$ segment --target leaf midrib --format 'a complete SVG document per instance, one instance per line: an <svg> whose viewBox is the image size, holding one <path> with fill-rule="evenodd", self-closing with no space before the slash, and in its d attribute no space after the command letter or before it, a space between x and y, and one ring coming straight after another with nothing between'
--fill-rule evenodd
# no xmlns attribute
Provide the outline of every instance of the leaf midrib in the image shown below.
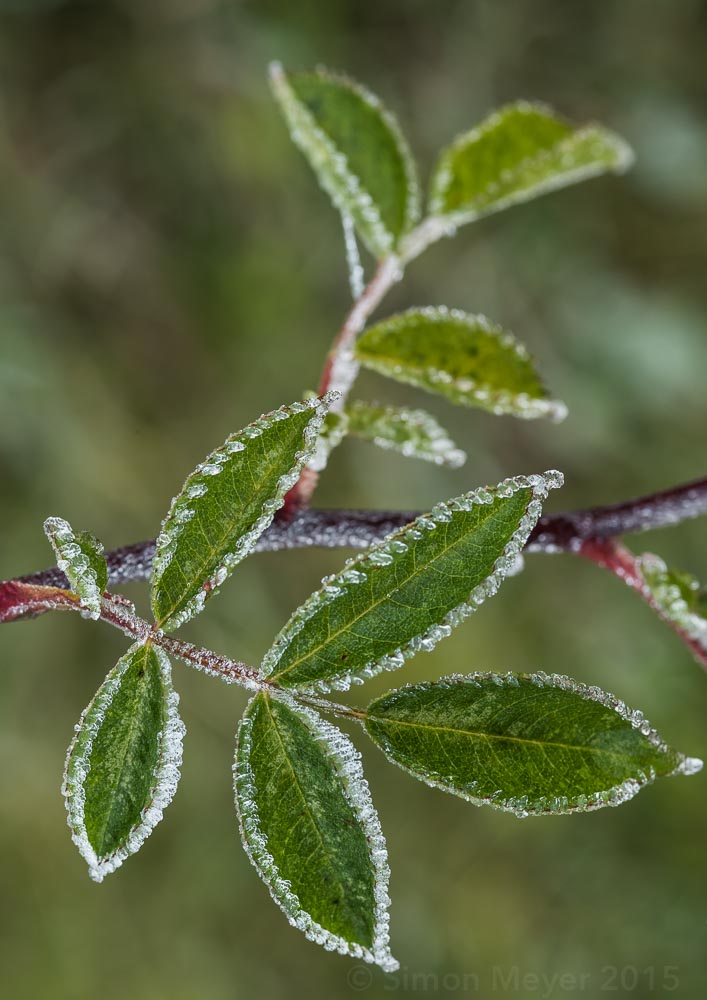
<svg viewBox="0 0 707 1000"><path fill-rule="evenodd" d="M133 735L136 726L138 715L143 713L132 713L130 719L121 759L119 772L112 791L110 807L100 828L101 842L104 840L106 831L114 815L116 806L116 791L121 785L125 769L128 752L128 746L133 744ZM145 659L149 654L149 650L145 646L144 653ZM99 859L103 859L109 855L99 853ZM126 669L125 674L133 665L134 659ZM116 688L111 704L118 692ZM142 806L140 812L143 813L145 806ZM126 677L124 673L122 680Z"/></svg>
<svg viewBox="0 0 707 1000"><path fill-rule="evenodd" d="M269 698L263 694L262 698L270 720L275 731L282 753L299 794L305 810L311 821L311 825L314 829L321 846L329 860L329 867L334 871L337 885L340 891L341 898L347 896L336 865L331 863L335 856L328 848L322 832L310 807L297 773L293 765L284 743L275 718L271 709ZM307 727L310 734L311 730Z"/></svg>
<svg viewBox="0 0 707 1000"><path fill-rule="evenodd" d="M466 540L469 534L478 529L478 525L443 549L420 569L415 568L402 582L395 590L387 591L379 599L368 605L364 611L348 621L345 625L333 632L329 632L325 640L291 663L283 670L270 676L273 681L279 681L297 667L315 657L319 652L343 633L351 630L357 622L399 592L403 585L407 585L418 576L430 568L453 548ZM347 663L346 669L332 675L328 679L342 673L353 672L360 664L353 667ZM394 539L404 534L407 528L390 536ZM370 551L360 557L360 562L364 561L370 553ZM389 566L381 567L375 569L390 569L396 564L394 563ZM518 528L516 527L512 533L509 541L513 538ZM358 563L354 562L348 569L355 568ZM525 514L529 505L530 499L525 507ZM415 636L405 641L412 641ZM505 551L508 542L503 547ZM413 527L415 522L411 522ZM320 595L320 591L315 596Z"/></svg>
<svg viewBox="0 0 707 1000"><path fill-rule="evenodd" d="M196 581L203 578L203 574L207 572L216 554L223 546L233 528L231 527L230 532L228 528L214 544L208 546L206 550L207 554L202 560L198 572L193 573L191 582L187 581L186 575L182 573L189 590L188 594L173 602L168 611L164 612L157 623L157 628L161 627L177 612L182 610L195 595L191 592ZM277 462L274 461L266 464L266 471L261 474L260 479L271 474L273 469L277 468ZM180 495L182 496L188 484L195 477L194 473L186 481ZM232 476L232 466L230 462L222 468L222 473L228 469ZM209 461L210 456L224 450L224 445L210 455L203 464ZM311 422L311 418L303 429L302 435L304 439L305 433ZM286 475L297 463L296 460L282 475ZM234 548L237 547L237 541L247 532L240 532ZM232 440L242 440L242 435L235 435ZM239 453L232 455L234 464ZM188 521L184 528L190 526ZM160 578L161 582L164 578L164 574ZM261 501L261 512L262 506L265 501ZM208 491L204 496L209 496ZM246 439L250 442L254 439ZM245 504L239 510L243 510ZM233 521L228 522L233 525ZM194 516L198 517L198 513Z"/></svg>
<svg viewBox="0 0 707 1000"><path fill-rule="evenodd" d="M614 750L597 747L568 744L551 740L546 741L533 739L529 737L520 737L503 734L489 733L476 730L464 729L454 729L448 726L428 724L397 719L387 718L371 714L370 709L366 716L375 722L384 725L401 726L433 732L445 732L460 736L478 737L491 741L515 742L523 744L533 744L543 748L548 747L555 747L570 751L578 751L609 755L619 758L625 758L626 755ZM654 747L658 751L660 747Z"/></svg>

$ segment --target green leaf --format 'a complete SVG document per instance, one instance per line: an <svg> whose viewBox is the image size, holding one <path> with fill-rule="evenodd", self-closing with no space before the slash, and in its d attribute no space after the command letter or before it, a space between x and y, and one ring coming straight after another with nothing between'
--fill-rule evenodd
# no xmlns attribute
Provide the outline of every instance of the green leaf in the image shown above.
<svg viewBox="0 0 707 1000"><path fill-rule="evenodd" d="M174 629L201 611L206 600L214 595L235 566L250 552L259 537L268 526L316 445L317 433L332 396L320 400L309 400L273 411L228 438L223 446L211 453L187 479L172 505L157 540L152 573L152 606L156 622L164 630Z"/></svg>
<svg viewBox="0 0 707 1000"><path fill-rule="evenodd" d="M135 644L118 662L108 675L82 716L68 752L63 788L72 838L88 864L91 877L98 882L121 865L126 858L137 851L161 819L177 788L182 757L182 743L185 730L177 712L178 696L172 688L170 662L163 651L150 645Z"/></svg>
<svg viewBox="0 0 707 1000"><path fill-rule="evenodd" d="M560 675L479 673L466 677L451 677L394 691L374 701L367 710L366 731L389 759L420 779L479 805L488 804L523 817L532 814L584 811L625 802L656 777L678 773L692 774L701 768L702 761L687 758L666 746L640 713L631 711L615 697Z"/></svg>
<svg viewBox="0 0 707 1000"><path fill-rule="evenodd" d="M291 924L328 949L376 963L386 970L398 968L388 949L388 870L385 843L361 767L359 755L346 735L307 708L260 693L250 701L239 729L234 773L237 805L244 845L252 862Z"/></svg>
<svg viewBox="0 0 707 1000"><path fill-rule="evenodd" d="M429 211L434 215L447 216L455 224L462 224L548 192L606 172L623 172L631 166L634 158L630 147L616 134L596 124L577 128L556 116L552 110L540 104L520 102L507 106L494 113L479 126L460 136L442 153L432 179Z"/></svg>
<svg viewBox="0 0 707 1000"><path fill-rule="evenodd" d="M347 408L349 434L371 441L379 447L394 450L408 457L414 457L456 469L465 463L466 455L454 443L433 416L422 410L383 405L361 401L354 401Z"/></svg>
<svg viewBox="0 0 707 1000"><path fill-rule="evenodd" d="M564 403L549 398L527 350L513 336L484 317L442 307L412 309L384 320L363 333L356 346L355 355L362 365L394 379L443 396L457 404L479 407L496 414L509 414L523 418L550 417L557 421L564 419L567 411Z"/></svg>
<svg viewBox="0 0 707 1000"><path fill-rule="evenodd" d="M562 484L561 474L554 472L506 480L497 487L477 490L436 506L428 515L422 516L349 562L341 572L325 580L323 588L308 599L292 616L263 660L262 672L284 688L327 691L348 688L353 680L361 681L386 669L396 669L417 652L430 649L488 597L494 595L504 578L516 569L520 552L541 512L541 503L549 490Z"/></svg>
<svg viewBox="0 0 707 1000"><path fill-rule="evenodd" d="M101 611L101 599L108 583L108 572L103 545L90 532L75 533L68 522L58 517L48 517L44 523L44 531L55 553L58 567L66 576L72 591L79 596L81 607L85 609L87 617L99 619Z"/></svg>
<svg viewBox="0 0 707 1000"><path fill-rule="evenodd" d="M637 560L640 573L661 616L676 627L691 640L707 652L707 591L701 587L697 579L690 574L670 569L659 556L649 553L643 553Z"/></svg>
<svg viewBox="0 0 707 1000"><path fill-rule="evenodd" d="M278 63L271 66L271 84L295 142L307 158L320 183L344 217L351 218L362 240L374 256L381 258L392 253L403 236L419 216L419 195L414 165L407 145L395 119L369 91L347 78L322 69L315 72L286 73Z"/></svg>

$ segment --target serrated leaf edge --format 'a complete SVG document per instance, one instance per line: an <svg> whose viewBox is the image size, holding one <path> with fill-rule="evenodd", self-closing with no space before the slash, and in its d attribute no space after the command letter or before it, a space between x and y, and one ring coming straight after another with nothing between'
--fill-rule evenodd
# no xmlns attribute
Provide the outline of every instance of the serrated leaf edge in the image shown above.
<svg viewBox="0 0 707 1000"><path fill-rule="evenodd" d="M437 504L428 515L421 516L402 529L397 530L346 563L344 570L323 580L323 586L298 608L279 634L261 663L261 676L277 678L275 669L283 651L319 609L339 597L342 587L348 589L392 562L409 540L418 540L422 531L435 529L440 524L451 520L455 510L469 510L474 505L492 503L497 496L510 497L521 489L531 489L532 497L518 527L495 562L493 570L486 579L473 590L468 600L445 614L441 621L394 651L355 670L345 671L333 678L313 681L292 687L291 691L306 694L347 690L354 683L362 684L365 680L385 671L396 670L420 651L430 651L458 625L497 592L504 579L516 573L522 550L541 513L543 501L550 490L563 486L563 475L555 470L549 470L543 475L520 476L506 479L495 487L479 488L454 499Z"/></svg>
<svg viewBox="0 0 707 1000"><path fill-rule="evenodd" d="M429 199L429 210L432 215L450 219L457 225L465 224L538 196L605 173L610 170L615 173L625 173L632 165L635 158L631 147L616 133L597 123L591 123L577 128L557 114L552 108L540 102L519 101L504 106L493 113L479 125L457 136L443 152L434 173ZM518 191L508 195L479 210L445 210L443 200L453 174L452 163L454 156L465 147L478 141L484 134L496 128L510 111L537 112L563 122L573 129L572 134L555 144L551 149L526 157L512 169L505 172L504 180L511 180L514 174L520 175L528 168L559 155L568 155L574 146L593 135L614 152L616 161L610 165L596 163L565 171L533 185L531 191ZM480 195L492 194L497 182L492 182Z"/></svg>
<svg viewBox="0 0 707 1000"><path fill-rule="evenodd" d="M517 393L496 389L468 378L456 379L447 372L431 367L414 369L411 365L390 364L368 356L362 352L360 340L355 346L355 356L362 366L386 376L429 392L433 391L420 383L413 373L418 373L430 381L460 394L452 402L464 404L464 397L470 396L482 407L498 415L510 415L524 419L548 417L555 422L564 421L568 411L565 403L547 396L535 397L523 392ZM534 359L526 347L510 332L492 321L483 314L473 314L444 306L412 307L383 320L363 332L362 339L368 333L383 327L394 330L405 326L410 319L420 319L431 322L455 323L466 328L473 324L497 339L502 347L512 351L519 359L532 365L542 392L546 391L536 370Z"/></svg>
<svg viewBox="0 0 707 1000"><path fill-rule="evenodd" d="M278 479L274 495L262 504L262 513L248 530L237 541L233 551L226 553L211 575L204 580L200 589L178 612L171 614L159 624L163 631L175 629L202 611L207 599L215 595L236 565L252 552L258 539L270 525L276 512L283 506L285 496L297 480L302 468L315 452L320 427L330 404L338 397L338 393L328 393L320 398L310 399L284 406L268 413L227 438L223 445L210 453L187 478L178 494L173 498L157 539L152 567L151 588L153 593L160 579L172 561L179 537L196 512L190 502L207 494L209 478L219 474L222 467L233 453L247 449L248 441L258 437L275 423L308 409L312 411L312 416L303 433L304 446L296 452L294 462L289 471ZM153 612L157 619L157 610L153 599Z"/></svg>
<svg viewBox="0 0 707 1000"><path fill-rule="evenodd" d="M643 735L661 751L674 754L681 759L669 776L680 774L691 775L701 770L703 763L700 759L687 757L668 747L640 710L632 710L622 700L598 687L584 684L565 675L539 672L524 674L512 673L478 672L467 675L454 674L437 681L406 685L397 690L402 692L411 689L452 687L459 684L473 684L481 688L483 682L491 681L500 687L507 686L518 687L522 681L527 681L537 687L554 687L569 691L585 699L597 702L612 710ZM630 800L644 787L656 779L655 773L626 781L590 796L581 795L572 801L565 796L550 799L544 796L531 803L527 796L504 798L501 790L490 796L475 796L472 789L463 791L453 787L443 779L421 774L404 764L387 752L385 746L368 733L372 740L390 761L414 777L428 785L455 795L477 806L487 805L520 818L550 814L559 815L593 811L607 806L616 807ZM394 696L398 691L393 691L371 703Z"/></svg>
<svg viewBox="0 0 707 1000"><path fill-rule="evenodd" d="M72 840L89 866L89 876L98 883L122 865L125 860L139 849L163 816L164 811L173 799L179 780L182 761L183 741L186 729L178 714L179 696L172 686L170 662L165 652L158 647L152 647L158 658L164 687L166 715L165 726L159 737L159 763L155 772L150 804L143 810L140 822L132 829L123 845L105 857L99 858L89 840L85 825L85 781L90 769L90 758L94 742L133 655L146 644L139 642L133 645L109 673L97 693L82 714L67 753L62 788ZM81 732L88 726L89 735L80 755L74 756Z"/></svg>
<svg viewBox="0 0 707 1000"><path fill-rule="evenodd" d="M350 89L366 103L377 111L392 135L403 161L406 177L406 213L403 228L398 237L391 233L383 221L375 201L356 175L349 170L346 156L334 144L310 112L297 97L287 78L287 73L279 61L270 64L270 80L273 93L280 106L290 130L292 140L310 161L318 181L342 215L350 215L350 202L354 203L370 228L370 232L359 232L362 239L374 256L381 258L393 253L397 244L420 216L420 190L412 154L396 118L382 103L379 98L365 87L344 74L319 67L313 72L324 80ZM329 170L333 173L347 194L329 180Z"/></svg>
<svg viewBox="0 0 707 1000"><path fill-rule="evenodd" d="M329 950L375 964L388 973L400 967L390 953L389 940L389 882L390 874L385 840L363 771L360 754L342 731L282 691L271 694L305 721L315 740L323 747L341 780L345 795L365 832L374 873L375 912L373 946L369 949L331 933L314 920L301 906L288 881L282 878L274 858L268 851L267 838L260 826L257 803L257 791L247 761L251 750L252 721L249 710L257 695L249 703L240 722L236 738L236 752L233 769L236 808L243 845L249 859L267 886L273 899L284 913L291 925L299 930L310 940Z"/></svg>
<svg viewBox="0 0 707 1000"><path fill-rule="evenodd" d="M98 584L97 574L83 550L76 534L66 520L56 516L51 516L44 521L44 531L55 553L58 568L66 575L72 590L79 598L80 604L86 613L86 617L96 620L100 619L102 591ZM104 552L103 544L96 539L99 554Z"/></svg>

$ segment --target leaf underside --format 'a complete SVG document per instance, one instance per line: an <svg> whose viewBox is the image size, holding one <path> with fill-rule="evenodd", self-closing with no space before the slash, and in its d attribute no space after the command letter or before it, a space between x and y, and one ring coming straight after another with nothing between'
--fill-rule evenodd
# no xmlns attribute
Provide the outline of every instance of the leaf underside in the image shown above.
<svg viewBox="0 0 707 1000"><path fill-rule="evenodd" d="M324 947L394 968L387 941L387 868L384 842L355 750L345 735L321 719L315 713L260 693L249 704L239 730L235 768L236 800L246 850L273 897L293 925Z"/></svg>
<svg viewBox="0 0 707 1000"><path fill-rule="evenodd" d="M324 581L324 586L292 615L263 661L262 671L283 687L326 690L347 688L354 678L360 680L386 669L394 669L420 650L430 649L441 639L449 635L453 627L497 590L503 578L515 568L518 556L541 511L541 501L549 489L562 483L558 473L508 480L494 488L478 490L440 505L346 564L344 570Z"/></svg>
<svg viewBox="0 0 707 1000"><path fill-rule="evenodd" d="M623 803L654 778L679 772L692 773L702 765L665 746L640 713L632 712L613 696L558 675L530 674L477 674L407 687L375 700L367 709L366 730L389 759L420 779L477 804L488 804L519 815L582 811Z"/></svg>
<svg viewBox="0 0 707 1000"><path fill-rule="evenodd" d="M369 91L347 78L324 70L314 72L286 73L277 64L270 69L273 89L295 141L310 163L321 185L344 216L351 218L362 240L375 256L383 257L394 250L400 238L419 216L419 195L414 166L407 145L394 118Z"/></svg>
<svg viewBox="0 0 707 1000"><path fill-rule="evenodd" d="M214 595L237 563L251 551L257 539L267 527L315 446L317 432L329 400L325 399L294 404L269 413L230 437L189 476L171 506L157 540L152 576L152 607L158 626L164 630L172 630L199 612L207 599Z"/></svg>
<svg viewBox="0 0 707 1000"><path fill-rule="evenodd" d="M476 128L458 138L442 153L431 183L430 208L431 214L451 217L455 224L465 223L544 193L608 172L623 172L633 163L633 155L626 142L609 130L593 124L578 129L559 118L546 106L521 101L498 110Z"/></svg>
<svg viewBox="0 0 707 1000"><path fill-rule="evenodd" d="M112 669L83 715L67 758L64 791L73 838L88 863L91 876L99 882L139 848L161 817L163 810L173 797L179 777L184 729L177 712L178 698L171 686L170 664L164 652L149 645L135 645Z"/></svg>
<svg viewBox="0 0 707 1000"><path fill-rule="evenodd" d="M442 307L430 307L411 310L391 317L368 329L358 340L355 353L361 364L383 375L445 397L453 403L481 408L496 414L508 414L523 418L549 417L560 421L567 413L563 403L550 399L528 352L513 336L484 317Z"/></svg>

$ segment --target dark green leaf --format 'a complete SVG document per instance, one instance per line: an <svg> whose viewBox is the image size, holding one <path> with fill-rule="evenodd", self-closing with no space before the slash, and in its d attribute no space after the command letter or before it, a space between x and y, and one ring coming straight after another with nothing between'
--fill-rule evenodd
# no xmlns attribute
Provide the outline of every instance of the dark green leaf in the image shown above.
<svg viewBox="0 0 707 1000"><path fill-rule="evenodd" d="M503 579L516 568L520 552L541 512L541 503L549 489L562 484L561 474L552 472L542 476L520 477L502 482L498 487L477 490L436 506L432 511L350 561L342 572L325 580L323 588L309 598L284 627L264 659L262 670L284 688L316 689L347 688L353 679L362 679L386 669L395 669L420 650L429 650L457 624L497 590Z"/></svg>
<svg viewBox="0 0 707 1000"><path fill-rule="evenodd" d="M200 611L207 599L213 596L233 569L252 549L258 538L267 527L316 446L317 434L330 399L326 397L281 408L260 418L243 430L232 435L189 476L172 504L157 540L152 573L152 606L157 624L164 630L174 629Z"/></svg>
<svg viewBox="0 0 707 1000"><path fill-rule="evenodd" d="M55 552L58 568L64 572L74 593L78 595L82 607L90 618L99 619L101 611L101 598L107 586L108 574L103 545L90 532L75 533L68 522L58 517L50 517L44 521L44 530Z"/></svg>
<svg viewBox="0 0 707 1000"><path fill-rule="evenodd" d="M236 799L244 843L251 860L290 922L310 938L330 949L378 963L384 970L398 967L388 948L388 871L384 841L356 750L342 732L323 720L313 711L260 693L249 703L239 730L235 768Z"/></svg>
<svg viewBox="0 0 707 1000"><path fill-rule="evenodd" d="M430 199L430 212L434 215L449 216L455 224L461 224L548 192L609 171L623 172L634 162L631 150L619 136L596 124L577 128L559 118L548 107L519 101L496 112L478 127L459 137L443 153L433 176Z"/></svg>
<svg viewBox="0 0 707 1000"><path fill-rule="evenodd" d="M566 416L566 405L549 398L526 349L511 334L482 317L440 307L411 310L391 317L365 331L356 345L356 357L363 365L384 375L446 397L454 403L478 407L497 414L509 414L524 418L547 416L559 421Z"/></svg>
<svg viewBox="0 0 707 1000"><path fill-rule="evenodd" d="M454 468L461 466L466 460L466 454L458 448L434 417L424 411L360 401L355 401L346 408L349 434L374 442L379 447L394 450L408 457L413 457Z"/></svg>
<svg viewBox="0 0 707 1000"><path fill-rule="evenodd" d="M161 649L139 644L132 647L110 672L82 716L68 753L63 790L73 839L88 864L90 876L99 882L137 851L159 821L176 790L181 762L184 727L178 715L178 697L172 687L170 661Z"/></svg>
<svg viewBox="0 0 707 1000"><path fill-rule="evenodd" d="M347 78L324 70L302 73L286 73L278 63L271 67L272 86L295 141L310 163L321 185L344 216L350 217L363 241L375 256L384 257L394 251L401 237L419 216L419 197L415 171L408 147L394 118L369 91Z"/></svg>
<svg viewBox="0 0 707 1000"><path fill-rule="evenodd" d="M696 772L702 764L667 747L639 712L633 712L613 696L558 675L532 674L477 674L407 687L375 700L367 709L366 730L389 759L426 782L477 804L488 804L520 815L582 811L624 803L657 776Z"/></svg>

